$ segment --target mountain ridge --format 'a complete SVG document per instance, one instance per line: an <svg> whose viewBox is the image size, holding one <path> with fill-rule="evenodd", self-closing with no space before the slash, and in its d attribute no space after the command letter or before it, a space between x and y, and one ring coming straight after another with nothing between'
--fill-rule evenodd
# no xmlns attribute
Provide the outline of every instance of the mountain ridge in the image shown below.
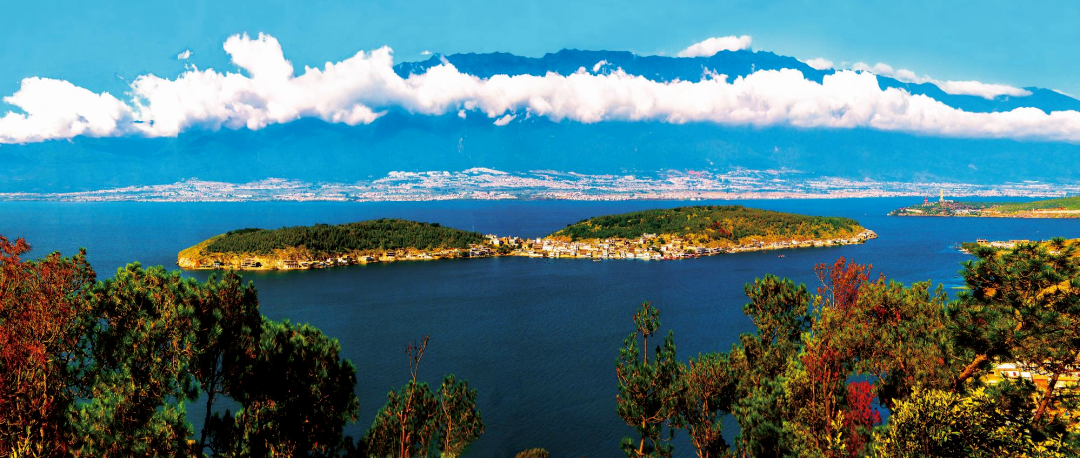
<svg viewBox="0 0 1080 458"><path fill-rule="evenodd" d="M952 181L983 184L1033 180L1051 183L1080 180L1080 146L1071 143L1029 140L950 138L857 128L852 129L738 126L703 122L680 124L653 122L609 121L591 124L521 115L500 126L480 112L427 116L393 108L371 124L352 126L307 119L271 125L256 131L191 129L175 137L76 138L21 145L0 145L0 192L62 192L172 183L191 177L228 182L245 182L274 177L312 181L352 182L379 177L391 171L462 170L478 166L514 172L541 169L588 173L629 173L665 170L796 169L812 175L895 181ZM833 70L815 70L797 59L763 51L730 51L707 57L685 58L639 55L624 51L564 50L536 58L503 53L434 55L424 61L399 63L393 70L404 75L425 70L446 60L462 71L482 78L501 73L543 74L548 71L569 74L607 60L600 72L621 68L631 74L650 73L655 80L700 79L707 71L738 77L760 69L794 68L813 80L823 78ZM891 78L877 77L881 87L895 87L974 111L1008 110L1019 106L1040 105L1042 110L1080 109L1080 101L1048 89L1030 88L1032 96L995 98L949 95L932 83L904 83Z"/></svg>

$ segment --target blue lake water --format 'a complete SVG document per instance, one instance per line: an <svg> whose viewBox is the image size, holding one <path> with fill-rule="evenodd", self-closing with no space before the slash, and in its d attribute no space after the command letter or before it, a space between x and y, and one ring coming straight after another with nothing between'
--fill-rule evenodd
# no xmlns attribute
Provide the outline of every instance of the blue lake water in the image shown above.
<svg viewBox="0 0 1080 458"><path fill-rule="evenodd" d="M814 285L813 264L847 257L903 282L929 280L944 284L951 294L962 281L955 275L966 257L954 248L957 243L981 238L994 239L1080 237L1080 220L1045 220L887 217L887 211L920 199L785 200L740 202L747 206L799 213L851 217L880 235L865 245L726 255L679 261L606 261L503 258L386 264L300 272L244 274L257 285L263 313L273 318L311 323L342 342L344 356L357 364L362 416L349 432L365 430L385 400L385 392L406 382L409 367L403 350L409 340L432 335L420 376L434 385L450 371L479 391L479 405L488 429L466 454L475 457L505 457L529 447L545 447L556 456L618 456L618 440L629 433L616 413L614 363L623 338L631 331L630 316L642 301L649 300L661 310L662 332L673 329L681 359L706 351L727 350L752 324L742 313L744 284L769 273ZM410 203L0 203L0 235L27 238L38 257L56 249L67 255L83 246L101 278L130 261L175 267L176 252L205 238L237 228L338 223L382 217L406 218L499 235L541 236L592 215L711 202L454 202ZM676 456L692 456L688 442L677 441ZM190 276L205 279L207 272L191 272Z"/></svg>

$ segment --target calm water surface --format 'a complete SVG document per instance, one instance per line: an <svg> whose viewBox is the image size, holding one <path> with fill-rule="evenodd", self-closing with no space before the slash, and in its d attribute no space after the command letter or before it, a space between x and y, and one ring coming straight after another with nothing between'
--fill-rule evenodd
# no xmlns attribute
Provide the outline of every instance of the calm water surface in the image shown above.
<svg viewBox="0 0 1080 458"><path fill-rule="evenodd" d="M788 200L743 202L747 206L800 213L852 217L881 236L865 245L785 251L728 255L680 261L606 261L505 258L386 264L301 272L244 274L257 285L263 313L273 318L311 323L342 342L344 356L357 364L362 417L350 430L354 435L367 428L390 388L402 385L409 375L404 348L410 339L432 335L420 376L435 385L450 371L479 391L479 403L488 431L466 454L475 457L506 457L529 447L545 447L557 457L618 455L618 440L629 432L616 414L614 364L621 341L631 330L630 316L641 301L649 300L661 310L662 331L673 330L681 359L714 350L727 350L752 324L742 313L744 284L769 273L813 284L813 265L843 256L872 266L891 278L906 282L930 280L950 288L962 284L956 274L966 256L954 249L957 242L981 239L1080 237L1079 220L1043 220L886 217L888 211L919 199ZM499 235L541 236L590 216L642 209L704 203L666 202L433 202L409 203L0 203L0 235L26 237L38 256L57 249L67 255L84 246L100 278L131 261L175 267L176 252L210 236L238 228L339 223L382 217L406 218ZM676 443L678 457L693 455L686 440ZM204 280L208 273L191 271L190 275Z"/></svg>

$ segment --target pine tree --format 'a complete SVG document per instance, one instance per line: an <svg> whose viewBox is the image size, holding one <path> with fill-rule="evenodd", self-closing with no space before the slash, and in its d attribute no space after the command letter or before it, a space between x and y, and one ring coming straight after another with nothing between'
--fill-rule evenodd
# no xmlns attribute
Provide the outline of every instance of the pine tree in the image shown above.
<svg viewBox="0 0 1080 458"><path fill-rule="evenodd" d="M439 442L438 449L442 458L454 458L460 455L470 443L479 438L484 433L484 424L476 407L477 390L468 388L468 381L457 381L454 375L450 374L445 377L440 387L438 395L439 410L438 414Z"/></svg>
<svg viewBox="0 0 1080 458"><path fill-rule="evenodd" d="M374 457L385 458L397 457L401 458L424 457L428 456L439 427L438 422L439 402L426 383L417 381L418 368L430 337L425 336L418 344L410 344L406 351L410 361L410 370L411 380L399 390L389 391L387 403L378 413L368 433L367 441L369 454Z"/></svg>
<svg viewBox="0 0 1080 458"><path fill-rule="evenodd" d="M636 330L625 339L616 366L619 393L617 398L619 414L627 424L635 429L640 436L637 440L627 437L622 440L621 447L628 457L671 457L673 447L668 443L673 436L676 408L681 388L682 367L677 360L673 335L670 331L662 345L657 345L651 363L649 358L648 341L660 327L659 312L645 301L633 318ZM641 341L641 351L638 346L639 337Z"/></svg>

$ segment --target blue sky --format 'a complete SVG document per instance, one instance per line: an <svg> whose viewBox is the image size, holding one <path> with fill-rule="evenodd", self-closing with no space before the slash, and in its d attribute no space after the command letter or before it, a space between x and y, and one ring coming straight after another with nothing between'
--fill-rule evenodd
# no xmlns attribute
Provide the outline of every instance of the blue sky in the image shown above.
<svg viewBox="0 0 1080 458"><path fill-rule="evenodd" d="M5 2L0 36L0 94L12 95L23 77L40 76L68 80L91 90L122 93L127 87L118 77L130 78L149 72L169 77L184 69L174 56L187 48L193 51L193 62L204 68L231 69L221 45L230 34L267 32L277 38L296 67L340 60L359 50L390 45L397 61L420 59L423 49L446 53L503 51L534 56L564 48L632 50L641 53L674 53L692 43L714 36L749 34L754 37L754 47L801 58L825 57L835 62L881 62L943 79L969 79L1020 86L1036 85L1080 94L1080 4L1073 2L995 2L750 1L716 2L669 0L661 2L619 1L423 1L396 2L384 1L345 2L318 0L306 2L248 1L127 2L115 1Z"/></svg>
<svg viewBox="0 0 1080 458"><path fill-rule="evenodd" d="M586 123L611 121L706 122L730 125L784 125L802 128L864 128L948 137L1030 139L1080 143L1080 111L1074 106L1044 110L1037 104L1047 99L1021 87L1038 86L1080 95L1080 28L1075 27L1080 7L1062 3L1034 8L992 2L903 2L739 1L727 3L671 0L663 2L604 1L486 2L476 1L344 2L317 0L306 2L34 2L6 6L0 31L0 97L0 144L21 144L79 137L174 137L192 128L258 129L310 117L347 125L370 124L395 108L419 115L483 115L500 127L535 116ZM422 52L456 53L501 51L532 57L566 48L709 57L718 52L744 50L752 40L752 48L793 56L831 74L822 80L807 77L797 69L772 69L726 79L703 64L701 81L657 82L594 62L583 63L584 74L476 78L447 63L406 78L393 73L392 63L424 59ZM994 101L1017 99L1021 105L991 113L968 111L914 91L879 86L879 75L910 83L930 83L949 95L975 96Z"/></svg>

